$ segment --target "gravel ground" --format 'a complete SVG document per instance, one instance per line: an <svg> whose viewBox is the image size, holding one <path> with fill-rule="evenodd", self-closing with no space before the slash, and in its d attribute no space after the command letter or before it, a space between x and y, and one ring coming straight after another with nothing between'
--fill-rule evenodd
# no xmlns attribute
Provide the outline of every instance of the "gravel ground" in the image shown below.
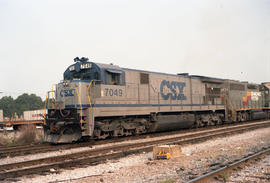
<svg viewBox="0 0 270 183"><path fill-rule="evenodd" d="M149 183L162 182L160 183L185 182L199 175L210 168L213 168L221 165L231 160L241 158L248 153L259 151L262 147L266 147L270 146L270 128L264 128L229 137L213 139L202 143L191 145L186 145L182 147L182 151L183 155L181 157L168 160L152 160L152 153L144 153L137 155L133 155L117 160L110 160L103 164L78 168L71 170L63 170L59 171L52 169L50 174L41 176L42 175L32 175L19 178L20 182L70 182L74 183L103 182L120 182ZM246 170L244 169L240 172L230 177L230 182L240 182L250 177L251 182L270 182L267 179L252 177L265 175L269 177L269 157L263 160L259 165L255 164Z"/></svg>
<svg viewBox="0 0 270 183"><path fill-rule="evenodd" d="M165 138L172 137L170 138L177 137L178 137L186 135L193 133L201 133L199 132L190 132L188 133L182 134L166 135L168 136L157 137L153 138L147 137L144 139L134 140L130 140L123 142L112 143L100 145L96 145L92 147L84 147L74 148L66 150L55 151L43 153L33 154L21 156L12 157L8 157L1 159L0 164L0 165L3 164L13 163L21 161L26 161L36 159L44 158L54 156L64 155L73 153L78 152L86 151L91 150L96 148L100 148L105 147L110 145L114 145L126 143L130 143L143 142L150 141L154 139L156 140L161 139L167 137ZM11 133L12 134L7 134L11 137L12 137L16 134L18 134L15 136L19 136L18 133ZM0 141L1 139L1 134L0 136Z"/></svg>
<svg viewBox="0 0 270 183"><path fill-rule="evenodd" d="M235 172L232 173L228 179L227 183L228 182L231 183L235 182L240 183L252 182L256 183L263 182L270 182L270 155L267 156L263 158L259 161L254 164L253 163L248 166L244 167L241 171Z"/></svg>

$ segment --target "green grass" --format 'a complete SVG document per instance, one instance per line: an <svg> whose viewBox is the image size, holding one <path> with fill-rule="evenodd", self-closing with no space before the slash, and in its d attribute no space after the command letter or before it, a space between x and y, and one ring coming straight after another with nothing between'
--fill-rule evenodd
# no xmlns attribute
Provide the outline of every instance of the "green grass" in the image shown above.
<svg viewBox="0 0 270 183"><path fill-rule="evenodd" d="M220 177L224 180L222 181L227 182L229 178L229 173L225 172L222 172L220 175Z"/></svg>
<svg viewBox="0 0 270 183"><path fill-rule="evenodd" d="M166 179L160 182L161 183L174 183L175 181L176 180L172 178L168 178L168 176Z"/></svg>

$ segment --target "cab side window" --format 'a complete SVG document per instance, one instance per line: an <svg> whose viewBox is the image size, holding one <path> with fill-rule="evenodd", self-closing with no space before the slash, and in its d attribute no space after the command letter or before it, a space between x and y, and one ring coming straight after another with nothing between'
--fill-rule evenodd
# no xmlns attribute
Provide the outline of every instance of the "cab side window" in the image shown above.
<svg viewBox="0 0 270 183"><path fill-rule="evenodd" d="M121 75L122 73L121 71L117 71L107 70L106 73L106 84L111 85L121 85L122 83Z"/></svg>

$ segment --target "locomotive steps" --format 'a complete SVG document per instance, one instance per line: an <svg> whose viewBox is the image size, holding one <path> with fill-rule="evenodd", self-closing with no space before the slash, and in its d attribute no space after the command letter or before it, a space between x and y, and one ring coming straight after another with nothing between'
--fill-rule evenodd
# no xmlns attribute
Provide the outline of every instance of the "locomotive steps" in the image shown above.
<svg viewBox="0 0 270 183"><path fill-rule="evenodd" d="M240 125L229 127L225 127L216 129L206 130L201 131L176 137L169 137L155 140L151 139L145 142L125 143L114 145L109 146L102 148L97 148L93 150L86 151L75 153L65 155L26 161L10 164L5 164L0 166L0 178L5 179L28 174L39 173L62 168L69 168L71 167L91 164L95 164L111 159L119 158L133 153L147 152L152 151L153 146L160 144L175 144L196 143L210 139L214 137L220 137L258 128L266 127L270 125L269 121L264 122L258 122L250 124Z"/></svg>

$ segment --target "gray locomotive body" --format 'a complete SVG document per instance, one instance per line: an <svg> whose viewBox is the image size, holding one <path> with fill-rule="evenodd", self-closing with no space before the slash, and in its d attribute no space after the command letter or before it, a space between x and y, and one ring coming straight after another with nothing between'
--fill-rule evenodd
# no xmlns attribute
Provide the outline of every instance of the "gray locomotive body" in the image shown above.
<svg viewBox="0 0 270 183"><path fill-rule="evenodd" d="M103 139L112 136L124 136L151 132L175 130L183 128L199 127L224 123L226 121L242 121L250 119L255 116L258 118L266 118L269 113L269 108L266 104L266 97L265 93L267 86L262 90L261 85L254 85L252 89L248 89L248 83L244 84L239 82L200 76L190 76L187 74L180 74L176 75L122 68L109 64L100 64L77 58L76 63L67 68L64 74L64 81L56 85L55 94L55 98L48 101L53 101L47 115L44 127L45 137L46 141L54 143L70 142L79 140L83 137ZM233 83L242 84L245 86L243 91L234 90ZM246 103L243 103L244 96L250 98ZM257 99L255 102L250 99ZM241 100L241 105L237 101ZM247 95L254 96L252 98Z"/></svg>

